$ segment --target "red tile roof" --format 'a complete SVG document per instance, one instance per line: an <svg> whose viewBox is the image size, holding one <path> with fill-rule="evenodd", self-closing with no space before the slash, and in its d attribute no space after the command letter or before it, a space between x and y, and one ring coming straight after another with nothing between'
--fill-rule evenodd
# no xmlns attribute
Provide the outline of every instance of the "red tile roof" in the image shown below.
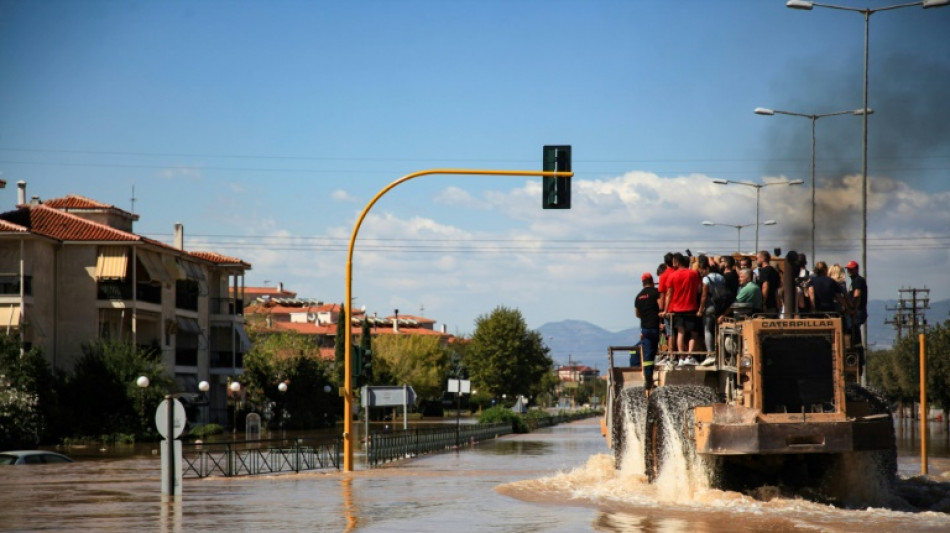
<svg viewBox="0 0 950 533"><path fill-rule="evenodd" d="M216 252L208 251L191 251L191 255L218 265L238 265L249 269L252 266L240 259L224 255Z"/></svg>
<svg viewBox="0 0 950 533"><path fill-rule="evenodd" d="M262 314L280 315L283 314L288 315L292 313L301 313L314 312L314 307L298 306L287 306L274 303L269 303L265 305L256 304L248 305L245 309L245 314L249 315Z"/></svg>
<svg viewBox="0 0 950 533"><path fill-rule="evenodd" d="M0 214L0 219L29 228L31 232L63 241L118 241L133 242L143 240L137 235L118 230L107 225L90 221L72 214L41 204L36 205L25 205L15 211Z"/></svg>
<svg viewBox="0 0 950 533"><path fill-rule="evenodd" d="M201 252L191 253L177 249L159 241L116 229L108 225L92 221L61 210L45 203L36 205L26 204L13 211L0 214L0 231L11 232L29 232L61 241L96 242L140 242L218 264L211 258L217 256L250 269L250 265L236 258L232 258L211 252ZM74 197L90 201L81 197Z"/></svg>
<svg viewBox="0 0 950 533"><path fill-rule="evenodd" d="M71 210L107 210L130 218L133 220L139 220L139 215L131 213L115 206L107 204L78 195L71 194L61 198L56 198L44 201L44 205L57 209L68 211Z"/></svg>
<svg viewBox="0 0 950 533"><path fill-rule="evenodd" d="M399 315L398 318L407 320L414 320L422 324L435 324L436 320L431 319L423 317L410 315ZM385 318L390 319L397 318L395 315L393 315Z"/></svg>
<svg viewBox="0 0 950 533"><path fill-rule="evenodd" d="M6 220L0 220L0 232L12 232L23 233L28 232L28 228L21 225L5 221Z"/></svg>
<svg viewBox="0 0 950 533"><path fill-rule="evenodd" d="M245 295L266 294L272 295L279 294L283 297L292 298L296 297L296 292L284 290L285 291L280 291L278 287L244 287L244 291Z"/></svg>

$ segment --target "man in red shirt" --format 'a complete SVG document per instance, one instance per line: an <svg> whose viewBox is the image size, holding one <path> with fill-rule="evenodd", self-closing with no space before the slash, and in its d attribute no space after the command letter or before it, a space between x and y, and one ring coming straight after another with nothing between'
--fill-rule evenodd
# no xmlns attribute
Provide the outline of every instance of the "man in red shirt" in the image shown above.
<svg viewBox="0 0 950 533"><path fill-rule="evenodd" d="M701 331L701 319L696 316L699 308L699 295L702 283L698 272L689 268L689 259L677 252L673 258L673 262L678 268L668 276L667 285L666 312L673 315L673 327L676 332L678 350L694 351L695 345ZM694 357L690 354L680 360L679 366L699 364Z"/></svg>
<svg viewBox="0 0 950 533"><path fill-rule="evenodd" d="M664 263L667 268L663 272L658 274L658 284L657 289L660 295L660 306L661 316L664 320L664 327L668 340L667 346L669 351L677 351L676 337L670 317L664 315L668 305L667 294L669 287L669 276L678 268L673 259L674 255L671 251L664 255L664 256Z"/></svg>

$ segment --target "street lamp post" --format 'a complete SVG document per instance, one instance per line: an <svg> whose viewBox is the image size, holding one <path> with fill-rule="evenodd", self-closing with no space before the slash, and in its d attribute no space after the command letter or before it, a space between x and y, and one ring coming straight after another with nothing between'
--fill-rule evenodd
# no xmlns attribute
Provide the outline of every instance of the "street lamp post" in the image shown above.
<svg viewBox="0 0 950 533"><path fill-rule="evenodd" d="M811 122L811 234L811 259L814 263L816 256L815 236L816 228L816 138L815 131L816 121L820 118L847 114L860 115L865 115L865 109L852 110L821 114L809 114L758 107L753 111L757 114L767 116L779 114L809 118ZM868 110L868 114L872 114L873 110Z"/></svg>
<svg viewBox="0 0 950 533"><path fill-rule="evenodd" d="M236 435L238 410L238 401L237 397L241 390L241 383L238 381L231 381L229 377L228 390L228 394L232 400L233 411L232 415L232 433Z"/></svg>
<svg viewBox="0 0 950 533"><path fill-rule="evenodd" d="M786 6L791 9L812 10L815 6L851 12L862 13L865 21L864 42L863 109L868 109L869 101L869 24L871 15L878 12L894 10L907 7L920 6L924 9L942 7L950 4L950 0L923 0L902 4L898 4L876 8L864 8L864 9L826 4L805 0L788 0ZM868 137L868 113L864 113L863 117L862 146L862 225L861 248L861 264L865 281L868 277L867 248L867 211L868 191L869 187L867 165ZM866 343L867 335L867 323L862 325L862 338ZM861 376L862 384L866 383L866 374Z"/></svg>
<svg viewBox="0 0 950 533"><path fill-rule="evenodd" d="M167 477L163 477L163 492L175 497L176 492L175 488L181 477L180 472L181 458L180 447L176 447L175 442L177 438L175 431L175 410L178 398L182 396L185 392L165 394L164 399L166 408L165 415L166 428L158 427L160 434L164 430L166 464L162 466L166 468ZM138 377L135 383L143 392L150 384L149 378L143 375ZM198 385L199 391L206 392L210 390L210 384L206 381L201 381ZM160 418L156 415L156 424Z"/></svg>
<svg viewBox="0 0 950 533"><path fill-rule="evenodd" d="M714 179L712 183L723 185L734 184L747 186L755 188L756 194L755 251L759 252L759 233L758 229L760 225L760 192L762 188L775 185L786 185L791 186L804 184L804 181L800 179L788 181L780 181L764 183L756 183L732 180Z"/></svg>
<svg viewBox="0 0 950 533"><path fill-rule="evenodd" d="M702 224L706 226L724 226L731 227L737 229L737 246L736 251L741 253L741 230L746 227L750 227L756 224L743 224L739 225L723 223L718 223L710 221L703 221ZM772 226L778 223L774 220L767 220L760 225Z"/></svg>

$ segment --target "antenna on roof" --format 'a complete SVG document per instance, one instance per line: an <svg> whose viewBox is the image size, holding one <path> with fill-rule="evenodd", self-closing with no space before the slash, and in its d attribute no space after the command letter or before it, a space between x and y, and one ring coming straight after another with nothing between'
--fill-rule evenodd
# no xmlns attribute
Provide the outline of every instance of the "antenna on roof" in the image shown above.
<svg viewBox="0 0 950 533"><path fill-rule="evenodd" d="M132 187L132 195L130 201L131 199L131 214L135 214L134 203L135 205L135 187L133 182Z"/></svg>

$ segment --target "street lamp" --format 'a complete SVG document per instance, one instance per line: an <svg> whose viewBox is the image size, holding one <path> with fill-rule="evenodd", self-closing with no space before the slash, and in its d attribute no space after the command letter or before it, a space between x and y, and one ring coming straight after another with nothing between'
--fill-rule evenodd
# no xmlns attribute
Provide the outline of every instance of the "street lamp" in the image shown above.
<svg viewBox="0 0 950 533"><path fill-rule="evenodd" d="M852 110L821 114L809 114L758 107L753 111L757 114L767 116L772 116L776 114L781 114L809 118L811 121L811 134L812 138L811 149L811 256L813 263L816 257L815 244L816 218L816 194L815 161L816 145L815 126L817 119L827 117L847 114L860 115L865 115L865 109ZM867 110L867 114L873 114L873 110Z"/></svg>
<svg viewBox="0 0 950 533"><path fill-rule="evenodd" d="M238 402L237 396L241 391L241 383L238 381L232 381L228 378L229 381L228 386L229 393L228 394L232 399L233 412L232 421L232 433L236 433L237 426Z"/></svg>
<svg viewBox="0 0 950 533"><path fill-rule="evenodd" d="M864 14L865 23L864 42L863 109L868 109L869 81L869 28L870 16L877 12L894 10L907 7L920 6L924 9L942 7L950 4L950 0L925 0L876 8L857 8L833 5L804 0L788 0L786 6L791 9L812 10L815 6ZM867 160L868 142L868 127L867 112L863 115L862 152L862 225L861 248L861 263L865 280L868 275L867 248L867 220L868 182ZM862 325L862 338L866 343L867 335L867 323ZM861 379L862 384L866 384L866 374L862 374Z"/></svg>
<svg viewBox="0 0 950 533"><path fill-rule="evenodd" d="M732 180L714 179L713 183L721 185L735 184L747 186L755 188L756 192L756 219L755 226L756 230L755 235L755 251L759 252L759 233L758 229L760 224L759 220L760 206L760 192L762 188L775 185L785 185L792 186L804 184L804 181L800 179L788 181L780 181L764 183L756 183Z"/></svg>
<svg viewBox="0 0 950 533"><path fill-rule="evenodd" d="M755 225L756 224L746 224L738 225L723 223L718 223L710 221L703 221L702 224L706 226L723 226L732 227L737 229L737 246L736 251L741 253L741 229ZM770 226L777 224L776 220L767 220L760 225Z"/></svg>

